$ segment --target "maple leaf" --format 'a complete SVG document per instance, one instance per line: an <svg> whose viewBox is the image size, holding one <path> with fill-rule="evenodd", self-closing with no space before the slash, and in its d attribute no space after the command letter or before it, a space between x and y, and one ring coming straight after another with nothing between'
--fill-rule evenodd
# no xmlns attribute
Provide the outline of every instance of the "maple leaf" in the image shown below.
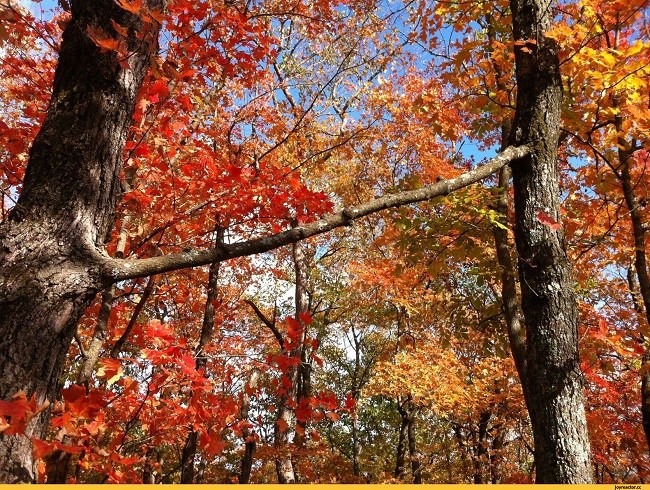
<svg viewBox="0 0 650 490"><path fill-rule="evenodd" d="M349 411L351 412L355 410L356 406L356 401L352 395L352 393L348 393L346 396L345 401L345 408Z"/></svg>
<svg viewBox="0 0 650 490"><path fill-rule="evenodd" d="M119 24L113 20L111 20L111 24L112 26L118 34L124 37L128 37L128 32L127 28L124 27Z"/></svg>
<svg viewBox="0 0 650 490"><path fill-rule="evenodd" d="M340 414L339 416L336 412L330 411L326 413L327 418L331 421L334 422L339 420L340 418Z"/></svg>
<svg viewBox="0 0 650 490"><path fill-rule="evenodd" d="M99 363L99 367L96 373L97 377L107 379L107 384L110 385L114 383L120 377L122 373L122 368L120 359L107 358L103 358Z"/></svg>
<svg viewBox="0 0 650 490"><path fill-rule="evenodd" d="M32 445L33 455L35 459L40 459L57 449L56 444L52 443L36 438L31 438Z"/></svg>
<svg viewBox="0 0 650 490"><path fill-rule="evenodd" d="M550 215L543 211L539 210L537 213L537 220L544 225L554 230L559 230L562 226L560 222L555 221Z"/></svg>
<svg viewBox="0 0 650 490"><path fill-rule="evenodd" d="M89 37L95 45L99 47L102 52L114 51L118 51L121 45L120 41L111 37L104 31L100 28L88 25L87 28L87 33Z"/></svg>
<svg viewBox="0 0 650 490"><path fill-rule="evenodd" d="M24 391L20 391L13 396L9 401L0 400L0 432L9 435L21 434L25 432L27 425L33 418L44 410L50 405L48 400L39 405L36 399L36 394L34 394L28 399Z"/></svg>
<svg viewBox="0 0 650 490"><path fill-rule="evenodd" d="M139 14L143 7L143 0L131 0L133 1L125 0L115 0L118 5L123 9L128 11L134 14Z"/></svg>

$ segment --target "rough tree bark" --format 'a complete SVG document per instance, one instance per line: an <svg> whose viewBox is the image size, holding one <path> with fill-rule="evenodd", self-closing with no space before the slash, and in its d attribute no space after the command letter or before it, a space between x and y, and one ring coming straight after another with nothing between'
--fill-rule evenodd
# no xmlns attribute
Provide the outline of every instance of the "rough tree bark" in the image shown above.
<svg viewBox="0 0 650 490"><path fill-rule="evenodd" d="M100 252L113 225L115 205L119 196L119 177L123 149L139 89L148 66L151 47L157 38L158 25L143 26L138 17L122 9L112 0L78 1L71 1L72 18L63 35L50 105L41 129L32 146L22 192L14 210L0 227L0 398L7 399L20 390L35 394L40 401L55 393L63 360L81 314L98 291L104 286L99 265L107 257ZM30 441L24 436L0 436L0 482L29 482L35 480ZM128 68L121 67L116 52L101 52L87 35L87 27L94 27L115 35L111 20L129 29L128 48L132 54L128 59ZM41 434L46 417L41 417L30 425L27 436ZM147 0L144 5L158 9L163 8L160 0ZM136 30L150 32L142 41L135 36Z"/></svg>
<svg viewBox="0 0 650 490"><path fill-rule="evenodd" d="M559 222L560 213L557 153L562 93L562 88L556 42L544 35L553 21L552 0L510 0L514 33L517 88L516 114L509 143L528 143L534 146L529 155L512 163L516 220L515 233L522 298L522 306L526 327L526 376L522 379L527 406L532 424L535 446L536 479L537 483L591 483L593 477L584 406L583 379L579 364L576 299L563 229L555 230L541 222L538 213L542 212Z"/></svg>
<svg viewBox="0 0 650 490"><path fill-rule="evenodd" d="M0 225L0 399L9 399L19 391L35 394L40 402L54 395L63 361L80 316L97 292L117 281L153 275L188 267L194 267L270 250L343 226L371 213L444 195L483 179L513 160L529 153L529 145L507 149L487 163L457 177L414 190L382 197L274 235L204 250L193 250L167 256L132 260L108 257L103 248L113 225L115 205L119 197L121 159L138 92L157 42L159 25L143 25L138 16L120 8L113 0L71 0L71 19L63 35L51 102L41 129L32 146L22 192L13 213ZM32 422L25 436L0 436L0 483L30 482L35 478L29 436L40 436L47 418L45 414ZM120 61L116 52L101 52L87 35L89 26L117 37L111 20L128 29L128 59ZM159 10L163 8L164 0L145 0L144 8Z"/></svg>

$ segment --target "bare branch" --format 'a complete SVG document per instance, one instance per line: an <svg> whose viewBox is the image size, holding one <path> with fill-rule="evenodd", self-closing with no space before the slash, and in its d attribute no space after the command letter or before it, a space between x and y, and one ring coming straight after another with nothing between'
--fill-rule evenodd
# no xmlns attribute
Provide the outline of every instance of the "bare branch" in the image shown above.
<svg viewBox="0 0 650 490"><path fill-rule="evenodd" d="M128 324L124 332L116 342L110 352L110 357L116 358L135 326L138 318L142 311L148 299L152 294L155 284L155 277L151 276L148 281L138 302L134 309L134 311Z"/></svg>
<svg viewBox="0 0 650 490"><path fill-rule="evenodd" d="M279 331L276 326L275 315L275 310L274 312L274 316L272 321L265 315L253 301L248 299L244 301L252 308L256 315L271 331L273 333L279 344L280 348L284 348L284 339Z"/></svg>
<svg viewBox="0 0 650 490"><path fill-rule="evenodd" d="M157 274L187 268L200 266L231 259L266 252L349 224L353 221L379 211L428 200L445 195L484 179L512 161L522 158L530 153L530 145L516 147L510 147L486 163L472 170L451 179L445 180L417 189L384 196L352 207L346 208L339 212L325 216L319 220L292 228L276 234L242 242L229 244L206 250L195 250L144 259L119 259L105 258L102 262L104 279L107 283Z"/></svg>

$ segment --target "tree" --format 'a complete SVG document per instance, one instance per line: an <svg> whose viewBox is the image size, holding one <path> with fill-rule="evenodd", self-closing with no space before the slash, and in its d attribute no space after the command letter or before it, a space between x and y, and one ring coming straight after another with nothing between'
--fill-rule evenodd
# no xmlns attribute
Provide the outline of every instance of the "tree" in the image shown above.
<svg viewBox="0 0 650 490"><path fill-rule="evenodd" d="M522 382L535 438L536 482L590 483L593 479L590 452L584 407L583 384L578 351L577 309L571 269L566 252L564 231L546 225L540 217L547 215L557 222L560 218L557 155L561 113L562 83L556 42L544 34L552 24L551 3L537 0L524 1L512 0L517 86L517 105L509 142L534 144L535 148L531 154L512 163L516 223L515 238L517 247L523 312L526 325L526 367Z"/></svg>
<svg viewBox="0 0 650 490"><path fill-rule="evenodd" d="M1 302L3 343L1 395L7 400L20 391L35 395L40 402L54 395L65 355L80 316L98 291L112 282L221 261L232 257L265 251L348 223L371 212L447 193L487 175L510 160L527 152L527 147L506 151L488 166L454 180L406 194L392 196L344 211L320 221L297 227L270 237L204 251L193 251L165 257L128 261L109 258L103 249L113 225L115 207L118 199L121 158L138 94L156 46L160 24L156 19L164 7L162 2L150 2L127 9L108 0L89 4L71 3L71 19L63 34L51 102L41 129L32 146L22 191L12 215L2 223L1 237L4 252L2 258L3 295ZM31 481L34 477L29 439L23 436L2 437L2 481ZM125 60L102 44L101 33L118 34L115 24L127 30L124 42L129 54ZM46 417L32 421L28 435L41 435Z"/></svg>
<svg viewBox="0 0 650 490"><path fill-rule="evenodd" d="M366 217L366 228L346 255L376 274L351 285L376 284L373 303L345 293L341 323L349 322L356 358L350 363L329 361L349 389L344 410L329 393L319 402L326 419L309 421L336 451L324 456L325 443L296 436L299 467L349 459L353 479L382 479L380 459L395 456L390 445L366 458L361 442L380 423L395 424L394 399L401 401L402 461L408 439L414 480L427 476L426 454L436 447L444 452L447 475L471 460L475 481L500 480L506 432L516 430L501 419L501 388L475 382L502 363L503 353L493 331L473 325L497 325L496 262L489 251L493 233L502 274L501 295L512 351L533 427L537 482L587 483L593 479L582 383L621 386L627 351L604 378L580 361L578 328L586 329L588 361L628 347L630 339L607 339L607 329L590 327L587 314L603 315L596 295L579 302L567 249L571 220L561 217L560 186L578 188L592 176L587 165L566 177L557 162L575 147L604 158L615 171L632 219L638 278L644 300L644 226L634 182L641 153L636 141L648 119L642 113L645 59L636 46L625 55L631 62L627 72L615 62L621 44L595 55L593 39L571 46L581 25L570 20L579 11L617 38L646 4L637 1L624 21L587 1L555 11L552 2L540 0L439 5L354 2L229 2L165 0L74 0L53 19L37 21L10 2L0 3L0 41L4 62L1 100L8 113L3 128L3 220L0 226L0 424L0 482L34 482L37 458L47 454L49 482L72 467L86 481L249 480L253 445L262 462L269 443L288 447L276 418L300 435L308 420L293 422L292 411L313 411L320 381L309 376L312 358L303 335L307 312L302 240L334 230L351 237L348 226ZM417 399L417 385L391 390L355 410L378 359L366 360L364 330L382 329L395 357L409 355L402 334L393 340L387 310L419 325L412 342L445 332L426 362L414 354L406 364L426 376L451 359L447 342L455 341L457 379L478 409L474 417L456 413L448 420ZM273 338L243 314L240 300L253 274L266 266L241 258L292 245L295 269L295 340L284 354L300 363L286 372L291 389L274 393L263 356L272 351ZM592 57L638 85L596 102L571 94L571 81L586 84L580 57ZM500 142L499 155L476 167L462 150L463 139L475 139L484 150ZM512 168L518 285L508 244L508 165ZM487 187L425 204L499 172L499 191ZM563 104L595 116L589 132L563 111ZM24 54L39 51L41 44L59 52L55 74L47 70L54 62ZM279 480L296 479L292 459L278 461ZM589 405L606 414L616 404L613 396L596 403L590 396ZM589 196L565 207L590 215ZM382 250L381 242L412 240L403 249ZM597 464L607 466L603 440L597 440ZM479 316L460 314L463 294ZM429 390L443 401L456 391L450 383L443 391ZM459 49L435 50L445 35ZM275 426L275 437L249 431L255 423L261 431ZM447 309L430 306L438 297L453 301ZM475 34L464 47L454 30ZM609 294L625 312L620 287ZM603 439L607 430L590 419L591 429ZM481 360L466 355L484 343ZM35 72L42 88L30 96ZM600 92L620 85L611 77ZM228 462L210 465L221 451ZM635 406L625 402L620 410L629 415ZM529 464L523 455L513 475ZM53 87L49 106L45 106L49 81ZM262 314L277 339L277 326ZM467 272L485 264L488 273ZM226 339L226 324L238 335ZM566 58L567 44L578 54ZM25 141L34 138L27 158ZM273 410L261 400L278 401ZM605 418L618 430L617 417ZM638 287L628 280L633 299ZM459 294L445 294L452 283ZM562 124L567 135L559 147ZM398 460L396 476L405 474Z"/></svg>

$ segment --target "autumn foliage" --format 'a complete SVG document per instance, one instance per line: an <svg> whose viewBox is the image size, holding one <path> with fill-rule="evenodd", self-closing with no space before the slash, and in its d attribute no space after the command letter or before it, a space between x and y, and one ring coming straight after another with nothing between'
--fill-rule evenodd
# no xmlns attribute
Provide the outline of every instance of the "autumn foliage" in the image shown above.
<svg viewBox="0 0 650 490"><path fill-rule="evenodd" d="M504 213L496 205L502 190L494 177L444 197L367 216L356 225L301 242L298 252L289 247L208 266L117 282L96 297L79 322L54 401L41 400L22 392L0 403L0 434L21 434L37 417L50 417L47 432L31 438L40 481L88 483L177 483L189 463L194 483L241 482L242 462L250 456L250 483L277 482L277 461L290 460L297 482L527 483L534 480L533 437L505 325L500 265L493 237L495 227L512 233L513 209ZM395 2L364 0L262 1L171 0L165 10L148 9L142 0L115 0L120 8L139 17L138 38L151 44L150 68L140 91L123 157L122 192L107 253L118 258L144 258L238 242L311 222L336 209L458 176L501 148L505 120L513 117L516 98L512 31L508 2ZM535 218L547 228L565 231L578 300L581 368L586 383L587 419L596 478L599 483L649 481L650 460L641 411L641 379L646 373L650 331L637 275L639 243L631 216L630 201L642 225L647 227L650 180L650 45L648 0L575 0L557 3L555 27L545 35L559 43L564 94L560 141L561 217L539 210ZM71 17L69 3L0 1L0 179L3 220L10 214L21 188L32 142L47 111L61 35ZM128 68L130 31L115 21L110 30L88 28L86 35L100 49ZM533 49L532 38L517 47Z"/></svg>

